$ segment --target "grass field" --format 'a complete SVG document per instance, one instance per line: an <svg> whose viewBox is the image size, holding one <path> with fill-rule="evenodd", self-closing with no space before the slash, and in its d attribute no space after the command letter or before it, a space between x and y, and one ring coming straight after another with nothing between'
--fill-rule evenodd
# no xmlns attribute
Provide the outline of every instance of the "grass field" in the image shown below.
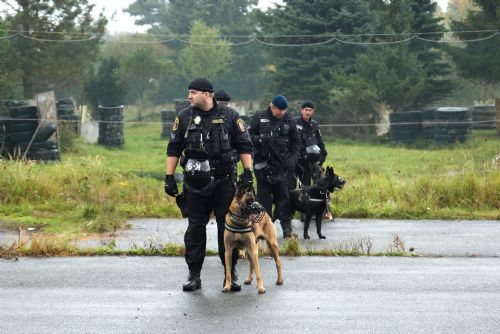
<svg viewBox="0 0 500 334"><path fill-rule="evenodd" d="M38 226L49 232L74 234L89 231L107 231L124 227L126 220L132 217L179 217L179 212L172 199L164 195L163 188L164 166L167 141L160 138L161 124L157 123L127 124L125 130L125 144L121 149L90 145L77 141L70 151L63 153L61 164L40 164L0 160L0 221L8 225ZM329 154L326 164L334 167L336 172L347 180L346 188L332 195L332 213L337 217L443 219L500 219L500 137L495 136L494 132L474 132L471 142L442 147L418 148L398 147L385 142L365 143L336 140L327 144Z"/></svg>

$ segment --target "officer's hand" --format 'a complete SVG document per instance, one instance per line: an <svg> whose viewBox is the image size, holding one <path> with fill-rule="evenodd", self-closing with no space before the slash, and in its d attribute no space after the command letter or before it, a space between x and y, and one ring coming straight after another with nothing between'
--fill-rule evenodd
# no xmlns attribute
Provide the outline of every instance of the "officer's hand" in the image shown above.
<svg viewBox="0 0 500 334"><path fill-rule="evenodd" d="M320 167L325 161L326 159L326 156L322 155L321 156L319 162Z"/></svg>
<svg viewBox="0 0 500 334"><path fill-rule="evenodd" d="M165 184L164 189L166 194L170 196L175 197L178 193L177 183L176 182L173 175L166 175L165 178Z"/></svg>
<svg viewBox="0 0 500 334"><path fill-rule="evenodd" d="M240 174L239 178L239 182L240 182L247 187L252 187L253 185L253 174L251 169L247 168L245 168L242 174Z"/></svg>

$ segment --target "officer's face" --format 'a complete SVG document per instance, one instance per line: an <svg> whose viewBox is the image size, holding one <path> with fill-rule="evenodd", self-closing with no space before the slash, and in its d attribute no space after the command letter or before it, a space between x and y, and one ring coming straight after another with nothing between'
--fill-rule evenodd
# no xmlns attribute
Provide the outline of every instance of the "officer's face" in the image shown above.
<svg viewBox="0 0 500 334"><path fill-rule="evenodd" d="M272 103L270 107L270 108L274 117L279 118L280 118L284 117L286 110L287 109L280 109L275 106Z"/></svg>
<svg viewBox="0 0 500 334"><path fill-rule="evenodd" d="M309 120L312 116L314 112L314 109L312 108L306 107L301 109L302 118L305 120Z"/></svg>
<svg viewBox="0 0 500 334"><path fill-rule="evenodd" d="M206 104L207 99L210 99L210 93L206 92L203 92L195 90L188 90L188 100L189 100L192 107L203 108Z"/></svg>

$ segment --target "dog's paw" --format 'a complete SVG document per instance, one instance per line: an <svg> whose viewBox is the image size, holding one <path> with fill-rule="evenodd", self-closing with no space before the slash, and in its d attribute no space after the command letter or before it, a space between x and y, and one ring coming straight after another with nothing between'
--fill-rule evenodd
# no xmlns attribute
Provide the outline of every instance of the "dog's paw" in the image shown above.
<svg viewBox="0 0 500 334"><path fill-rule="evenodd" d="M226 285L222 290L222 292L226 292L225 293L230 291L231 290L231 286L230 285Z"/></svg>
<svg viewBox="0 0 500 334"><path fill-rule="evenodd" d="M303 238L306 239L310 239L310 236L308 234L304 234Z"/></svg>
<svg viewBox="0 0 500 334"><path fill-rule="evenodd" d="M264 288L260 288L262 289L258 289L258 293L260 294L264 294L266 292Z"/></svg>
<svg viewBox="0 0 500 334"><path fill-rule="evenodd" d="M276 281L276 285L283 285L283 281Z"/></svg>
<svg viewBox="0 0 500 334"><path fill-rule="evenodd" d="M245 280L244 283L246 285L251 285L252 281L253 280Z"/></svg>
<svg viewBox="0 0 500 334"><path fill-rule="evenodd" d="M319 237L319 239L326 239L326 236L322 235L318 235Z"/></svg>

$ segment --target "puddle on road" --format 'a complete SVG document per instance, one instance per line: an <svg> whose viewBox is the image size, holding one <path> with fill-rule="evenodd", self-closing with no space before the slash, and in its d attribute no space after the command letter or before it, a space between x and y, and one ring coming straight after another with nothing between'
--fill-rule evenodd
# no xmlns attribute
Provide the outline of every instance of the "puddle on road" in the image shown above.
<svg viewBox="0 0 500 334"><path fill-rule="evenodd" d="M13 243L18 241L19 237L19 231L14 230L10 230L2 228L0 228L0 245L10 245Z"/></svg>

